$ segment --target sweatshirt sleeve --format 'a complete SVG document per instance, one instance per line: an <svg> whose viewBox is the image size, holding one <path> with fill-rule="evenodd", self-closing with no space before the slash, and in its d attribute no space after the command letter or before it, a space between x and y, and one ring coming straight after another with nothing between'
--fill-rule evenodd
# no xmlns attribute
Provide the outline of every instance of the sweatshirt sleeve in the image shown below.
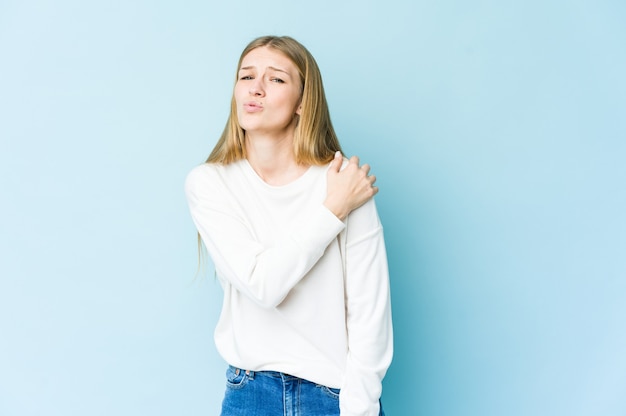
<svg viewBox="0 0 626 416"><path fill-rule="evenodd" d="M202 165L189 172L185 184L185 191L192 218L201 237L214 263L219 277L226 280L238 290L263 307L271 308L279 305L289 292L319 260L326 248L346 225L321 204L312 211L306 221L296 225L288 235L273 245L264 245L257 240L252 229L228 196L230 191L214 167Z"/></svg>
<svg viewBox="0 0 626 416"><path fill-rule="evenodd" d="M342 416L377 416L379 412L379 401L382 391L382 380L391 362L393 353L393 340L388 267L382 227L378 217L374 201L372 200L348 216L346 248L346 297L348 344L347 364L344 381L340 393L340 407Z"/></svg>

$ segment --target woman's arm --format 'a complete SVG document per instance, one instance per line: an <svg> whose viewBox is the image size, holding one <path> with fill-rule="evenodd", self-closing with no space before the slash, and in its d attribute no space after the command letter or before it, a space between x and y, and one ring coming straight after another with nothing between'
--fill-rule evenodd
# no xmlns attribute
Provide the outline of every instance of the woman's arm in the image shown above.
<svg viewBox="0 0 626 416"><path fill-rule="evenodd" d="M253 229L238 213L226 196L228 191L216 171L205 166L199 166L188 175L185 186L187 198L193 220L220 275L237 289L262 306L270 308L279 305L290 291L315 264L323 254L325 249L346 225L325 205L313 207L306 221L299 222L291 233L270 246L260 243L254 234ZM332 207L341 212L350 212L372 196L370 179L358 167L358 158L348 163L349 169L339 170L343 159L339 156L330 164L328 181L333 183L333 195L330 199ZM364 187L363 182L369 183Z"/></svg>
<svg viewBox="0 0 626 416"><path fill-rule="evenodd" d="M393 340L388 267L382 228L373 199L349 215L348 221L345 270L347 310L348 352L346 373L340 396L341 415L377 416L379 412L379 401L382 390L382 380L391 362L393 353Z"/></svg>

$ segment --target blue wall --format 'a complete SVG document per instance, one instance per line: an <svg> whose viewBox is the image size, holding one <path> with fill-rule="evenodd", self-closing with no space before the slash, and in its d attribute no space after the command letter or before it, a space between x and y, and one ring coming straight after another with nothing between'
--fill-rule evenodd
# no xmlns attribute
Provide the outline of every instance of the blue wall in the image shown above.
<svg viewBox="0 0 626 416"><path fill-rule="evenodd" d="M391 269L397 353L384 385L384 402L388 415L471 416L626 415L626 80L626 5L617 1L408 1L227 2L215 7L207 1L3 1L0 5L0 190L0 415L216 415L223 390L223 364L211 343L222 294L212 275L196 278L195 234L181 189L186 172L205 158L225 123L237 55L248 41L261 34L291 34L314 53L323 71L333 119L346 151L372 164L382 190L377 199L386 234Z"/></svg>

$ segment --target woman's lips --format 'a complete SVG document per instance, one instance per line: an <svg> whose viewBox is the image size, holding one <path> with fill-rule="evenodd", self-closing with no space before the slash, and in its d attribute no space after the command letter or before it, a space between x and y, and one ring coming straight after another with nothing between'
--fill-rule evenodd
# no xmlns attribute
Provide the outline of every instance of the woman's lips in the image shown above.
<svg viewBox="0 0 626 416"><path fill-rule="evenodd" d="M244 103L244 109L248 112L258 112L263 110L263 106L259 103L255 102L247 102L249 103Z"/></svg>

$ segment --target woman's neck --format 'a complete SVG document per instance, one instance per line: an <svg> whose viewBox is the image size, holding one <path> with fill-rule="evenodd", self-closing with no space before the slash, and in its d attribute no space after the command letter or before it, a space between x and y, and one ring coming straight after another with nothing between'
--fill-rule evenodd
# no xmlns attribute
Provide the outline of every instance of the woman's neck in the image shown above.
<svg viewBox="0 0 626 416"><path fill-rule="evenodd" d="M246 152L248 162L258 175L262 179L267 183L274 186L279 186L287 184L297 179L307 170L308 166L301 165L296 162L293 149L293 135L278 138L274 137L267 137L256 135L252 136L247 134L245 139L246 143Z"/></svg>

